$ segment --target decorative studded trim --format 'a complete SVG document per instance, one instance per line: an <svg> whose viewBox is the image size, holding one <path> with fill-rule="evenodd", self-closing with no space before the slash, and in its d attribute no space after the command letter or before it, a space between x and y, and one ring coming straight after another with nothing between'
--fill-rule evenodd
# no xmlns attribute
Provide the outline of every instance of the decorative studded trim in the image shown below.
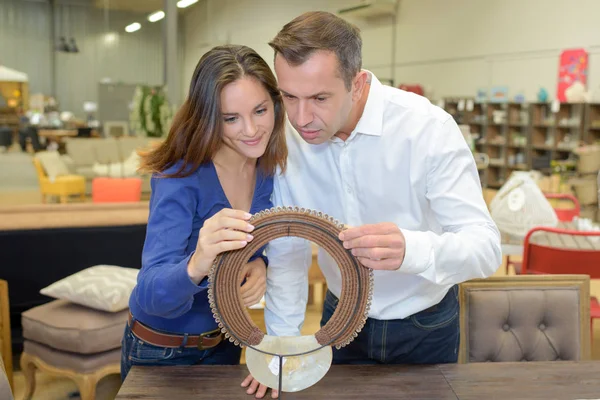
<svg viewBox="0 0 600 400"><path fill-rule="evenodd" d="M315 243L328 252L340 267L342 280L342 290L336 310L326 325L314 334L320 345L331 345L339 349L349 344L364 327L371 302L373 287L373 271L365 267L344 247L338 237L344 226L332 217L314 210L295 207L276 207L253 215L249 222L255 226L253 233L254 239L245 247L239 250L223 253L216 258L209 274L208 296L213 315L221 330L230 341L240 346L249 345L254 347L262 341L264 334L254 323L243 306L238 283L241 272L248 260L258 249L274 239L288 236L304 238ZM289 265L290 269L300 266Z"/></svg>

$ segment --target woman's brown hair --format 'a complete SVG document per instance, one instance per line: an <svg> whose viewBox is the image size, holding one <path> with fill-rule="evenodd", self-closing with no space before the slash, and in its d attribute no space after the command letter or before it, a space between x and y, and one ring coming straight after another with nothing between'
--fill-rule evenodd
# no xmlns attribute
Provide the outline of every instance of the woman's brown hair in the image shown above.
<svg viewBox="0 0 600 400"><path fill-rule="evenodd" d="M163 174L164 177L182 177L189 176L203 164L211 161L222 144L222 122L220 95L225 86L243 77L252 77L258 80L265 88L273 101L275 118L274 128L264 154L259 158L258 167L268 175L274 175L277 166L285 170L287 154L284 126L285 122L284 107L275 76L263 58L252 49L241 45L225 45L215 47L202 56L196 67L190 84L188 97L175 116L167 138L160 146L142 156L141 169L145 171L161 173L181 160L181 166L173 174Z"/></svg>

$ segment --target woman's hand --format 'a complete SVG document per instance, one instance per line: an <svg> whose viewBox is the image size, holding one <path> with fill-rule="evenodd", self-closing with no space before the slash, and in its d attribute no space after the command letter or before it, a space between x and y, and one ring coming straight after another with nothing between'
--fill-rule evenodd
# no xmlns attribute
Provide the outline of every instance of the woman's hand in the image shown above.
<svg viewBox="0 0 600 400"><path fill-rule="evenodd" d="M247 263L243 270L244 272L240 278L240 285L245 277L246 281L241 287L241 295L245 306L248 307L258 303L266 292L266 266L263 259L259 257L251 262Z"/></svg>
<svg viewBox="0 0 600 400"><path fill-rule="evenodd" d="M269 388L265 385L261 384L256 380L249 374L242 383L241 385L243 388L247 388L246 393L250 395L254 395L255 393L255 398L262 399L266 394ZM278 391L275 389L271 389L271 399L278 399Z"/></svg>
<svg viewBox="0 0 600 400"><path fill-rule="evenodd" d="M235 250L242 248L254 237L248 233L255 228L248 221L252 215L241 210L223 209L212 217L205 221L203 227L201 228L195 252L190 259L187 270L192 281L198 284L207 276L214 261L218 254L228 251Z"/></svg>

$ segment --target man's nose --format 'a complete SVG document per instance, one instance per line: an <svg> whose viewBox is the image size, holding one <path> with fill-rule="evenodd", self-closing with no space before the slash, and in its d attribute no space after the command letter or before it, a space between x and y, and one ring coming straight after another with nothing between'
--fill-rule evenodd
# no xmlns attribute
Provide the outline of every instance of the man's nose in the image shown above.
<svg viewBox="0 0 600 400"><path fill-rule="evenodd" d="M313 120L313 114L310 106L309 106L308 102L304 101L299 101L296 120L297 125L303 127L309 125Z"/></svg>

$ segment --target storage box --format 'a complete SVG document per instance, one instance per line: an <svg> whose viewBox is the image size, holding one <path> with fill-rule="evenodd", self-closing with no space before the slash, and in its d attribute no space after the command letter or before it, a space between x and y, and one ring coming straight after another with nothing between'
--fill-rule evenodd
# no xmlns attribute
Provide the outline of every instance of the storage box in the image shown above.
<svg viewBox="0 0 600 400"><path fill-rule="evenodd" d="M589 145L577 148L574 152L578 155L577 168L578 173L581 174L597 173L600 169L600 145Z"/></svg>
<svg viewBox="0 0 600 400"><path fill-rule="evenodd" d="M569 182L572 187L575 194L581 205L590 205L598 203L598 185L596 177L590 177L588 178L575 178Z"/></svg>

